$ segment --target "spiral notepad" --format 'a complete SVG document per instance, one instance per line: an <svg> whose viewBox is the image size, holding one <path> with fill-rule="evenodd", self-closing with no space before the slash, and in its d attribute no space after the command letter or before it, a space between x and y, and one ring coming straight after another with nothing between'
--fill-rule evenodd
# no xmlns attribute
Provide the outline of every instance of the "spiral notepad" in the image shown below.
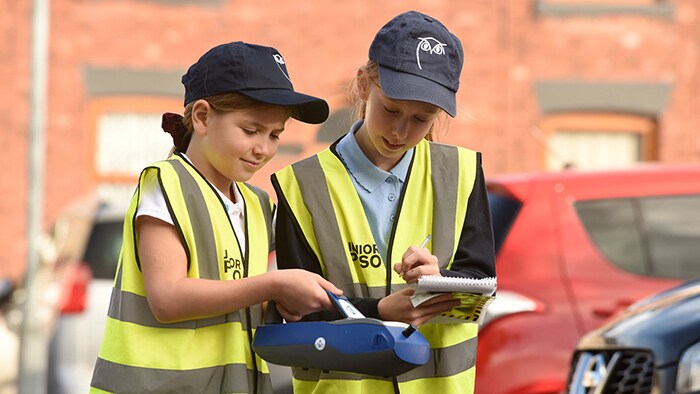
<svg viewBox="0 0 700 394"><path fill-rule="evenodd" d="M418 285L415 292L444 292L471 293L485 295L491 295L496 291L497 282L495 277L481 278L481 279L457 277L429 276L423 276L418 279Z"/></svg>
<svg viewBox="0 0 700 394"><path fill-rule="evenodd" d="M478 279L457 277L425 276L419 278L417 286L411 300L415 307L432 298L442 293L452 293L454 298L460 299L460 305L430 321L437 323L459 323L474 322L480 324L484 319L486 307L493 301L497 283L494 277Z"/></svg>

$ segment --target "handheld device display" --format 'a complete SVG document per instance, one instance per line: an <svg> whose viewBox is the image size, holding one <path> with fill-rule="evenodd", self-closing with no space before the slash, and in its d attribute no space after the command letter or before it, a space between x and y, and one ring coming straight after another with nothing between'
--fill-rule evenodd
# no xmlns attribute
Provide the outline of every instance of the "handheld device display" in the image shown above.
<svg viewBox="0 0 700 394"><path fill-rule="evenodd" d="M268 362L279 365L381 376L397 376L426 363L429 359L430 347L425 337L412 326L402 322L388 322L365 317L343 296L339 297L329 292L330 298L345 318L340 320L324 322L305 322L270 324L266 318L266 324L258 327L252 345L255 352ZM274 305L268 304L268 311L276 309Z"/></svg>

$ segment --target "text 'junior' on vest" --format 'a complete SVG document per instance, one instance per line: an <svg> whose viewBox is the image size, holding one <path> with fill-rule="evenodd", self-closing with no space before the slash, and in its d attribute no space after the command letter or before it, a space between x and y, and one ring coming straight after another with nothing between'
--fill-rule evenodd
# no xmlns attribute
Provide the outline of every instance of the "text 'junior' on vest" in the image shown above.
<svg viewBox="0 0 700 394"><path fill-rule="evenodd" d="M352 258L352 261L356 263L359 261L360 266L364 268L371 266L378 269L382 265L382 261L376 243L366 244L355 244L352 242L348 242L348 249Z"/></svg>

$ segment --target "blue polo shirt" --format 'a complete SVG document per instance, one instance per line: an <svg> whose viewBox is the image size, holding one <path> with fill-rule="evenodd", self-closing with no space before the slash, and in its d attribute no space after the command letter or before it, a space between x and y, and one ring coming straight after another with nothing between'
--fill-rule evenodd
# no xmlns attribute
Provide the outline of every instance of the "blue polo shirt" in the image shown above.
<svg viewBox="0 0 700 394"><path fill-rule="evenodd" d="M383 261L386 262L387 247L394 221L398 204L415 148L406 152L401 160L390 171L384 171L373 164L362 151L353 135L364 122L361 120L353 124L349 132L336 144L336 151L351 177L353 183L361 201L375 241Z"/></svg>

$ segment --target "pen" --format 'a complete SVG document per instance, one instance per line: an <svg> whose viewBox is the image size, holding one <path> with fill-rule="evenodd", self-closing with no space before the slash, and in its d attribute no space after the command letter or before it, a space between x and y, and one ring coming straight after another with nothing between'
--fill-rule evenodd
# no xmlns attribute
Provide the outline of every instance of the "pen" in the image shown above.
<svg viewBox="0 0 700 394"><path fill-rule="evenodd" d="M429 233L427 236L420 245L419 248L425 248L432 237L431 233L430 235ZM403 278L405 273L402 273L398 275ZM406 336L408 336L407 334Z"/></svg>
<svg viewBox="0 0 700 394"><path fill-rule="evenodd" d="M430 235L429 233L426 238L424 240L420 245L419 248L423 248L426 247L426 246L432 237L431 233Z"/></svg>
<svg viewBox="0 0 700 394"><path fill-rule="evenodd" d="M432 237L432 235L430 234L428 234L421 244L420 243L419 248L425 248ZM404 274L404 273L400 274L398 275L403 278Z"/></svg>

